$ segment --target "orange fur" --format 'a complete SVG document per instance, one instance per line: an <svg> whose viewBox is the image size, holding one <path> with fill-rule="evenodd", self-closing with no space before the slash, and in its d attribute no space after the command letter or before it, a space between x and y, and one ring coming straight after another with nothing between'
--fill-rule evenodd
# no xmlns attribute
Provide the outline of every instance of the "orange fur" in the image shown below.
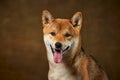
<svg viewBox="0 0 120 80"><path fill-rule="evenodd" d="M89 55L85 53L82 49L81 43L81 39L80 32L82 24L82 13L80 12L75 13L71 19L63 19L57 18L59 19L54 19L50 12L46 10L44 10L42 14L43 31L44 35L44 40L46 47L47 51L47 55L49 63L49 72L48 79L51 80L108 80L106 75L104 71L103 70L93 58ZM55 63L53 56L54 56L56 48L55 45L58 42L62 45L58 53L62 55L64 57L60 60L63 60L59 63Z"/></svg>

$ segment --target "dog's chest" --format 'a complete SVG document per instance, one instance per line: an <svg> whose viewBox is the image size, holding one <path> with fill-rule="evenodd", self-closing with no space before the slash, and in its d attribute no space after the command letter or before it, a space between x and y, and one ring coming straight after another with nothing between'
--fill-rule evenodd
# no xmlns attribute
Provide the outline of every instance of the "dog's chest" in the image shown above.
<svg viewBox="0 0 120 80"><path fill-rule="evenodd" d="M61 67L61 65L56 67L55 67L49 70L49 76L48 74L49 80L80 80L80 79L77 75L73 74L72 70L67 68L66 67L62 65Z"/></svg>

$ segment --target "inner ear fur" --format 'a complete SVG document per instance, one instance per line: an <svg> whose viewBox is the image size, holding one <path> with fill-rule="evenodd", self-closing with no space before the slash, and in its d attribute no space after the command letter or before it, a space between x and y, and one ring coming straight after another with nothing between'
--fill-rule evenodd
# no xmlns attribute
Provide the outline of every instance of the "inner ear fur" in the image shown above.
<svg viewBox="0 0 120 80"><path fill-rule="evenodd" d="M74 27L79 26L81 27L82 23L82 13L80 12L76 12L73 16L71 20L72 24Z"/></svg>
<svg viewBox="0 0 120 80"><path fill-rule="evenodd" d="M47 10L43 10L42 15L42 23L45 24L50 24L53 20L54 19L50 12Z"/></svg>

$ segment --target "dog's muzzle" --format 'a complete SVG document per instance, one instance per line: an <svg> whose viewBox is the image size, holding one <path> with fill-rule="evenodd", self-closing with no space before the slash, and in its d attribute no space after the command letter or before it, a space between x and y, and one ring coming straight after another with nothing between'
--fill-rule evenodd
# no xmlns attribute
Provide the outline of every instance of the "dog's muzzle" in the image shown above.
<svg viewBox="0 0 120 80"><path fill-rule="evenodd" d="M58 52L62 51L62 53L63 53L69 49L69 46L67 47L63 50L60 48L56 48L54 49L51 44L50 46L51 50L53 54L53 56L55 51Z"/></svg>
<svg viewBox="0 0 120 80"><path fill-rule="evenodd" d="M50 46L51 50L53 54L53 58L55 63L60 63L62 61L63 55L65 52L66 51L70 48L68 47L70 46L66 47L63 51L62 48L59 47L59 49L57 44L57 48L53 48L51 44ZM56 46L56 45L55 44L55 46Z"/></svg>

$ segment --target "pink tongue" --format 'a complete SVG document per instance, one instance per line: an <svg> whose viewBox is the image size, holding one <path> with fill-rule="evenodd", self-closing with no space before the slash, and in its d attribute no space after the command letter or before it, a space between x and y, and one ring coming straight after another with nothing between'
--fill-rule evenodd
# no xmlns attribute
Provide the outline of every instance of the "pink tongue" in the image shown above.
<svg viewBox="0 0 120 80"><path fill-rule="evenodd" d="M53 57L54 59L55 64L56 63L60 63L62 60L62 52L56 52L56 50Z"/></svg>

